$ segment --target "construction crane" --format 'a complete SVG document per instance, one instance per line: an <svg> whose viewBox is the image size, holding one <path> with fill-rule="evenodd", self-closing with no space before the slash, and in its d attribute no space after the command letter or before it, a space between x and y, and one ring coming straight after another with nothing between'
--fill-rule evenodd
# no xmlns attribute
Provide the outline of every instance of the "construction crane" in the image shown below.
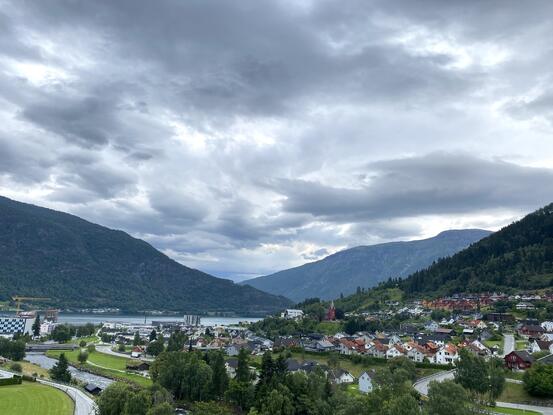
<svg viewBox="0 0 553 415"><path fill-rule="evenodd" d="M24 301L46 301L50 300L50 298L42 297L28 297L18 296L14 296L13 295L12 300L16 302L16 316L20 316L20 312L21 302Z"/></svg>

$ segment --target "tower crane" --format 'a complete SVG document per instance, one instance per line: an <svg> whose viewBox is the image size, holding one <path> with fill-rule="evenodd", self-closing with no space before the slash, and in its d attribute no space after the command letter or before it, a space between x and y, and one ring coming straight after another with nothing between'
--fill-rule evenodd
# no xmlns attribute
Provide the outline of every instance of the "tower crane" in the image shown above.
<svg viewBox="0 0 553 415"><path fill-rule="evenodd" d="M14 296L13 295L12 300L16 302L16 316L20 316L20 312L21 302L24 301L46 301L50 300L50 298L44 297L30 297L18 296Z"/></svg>

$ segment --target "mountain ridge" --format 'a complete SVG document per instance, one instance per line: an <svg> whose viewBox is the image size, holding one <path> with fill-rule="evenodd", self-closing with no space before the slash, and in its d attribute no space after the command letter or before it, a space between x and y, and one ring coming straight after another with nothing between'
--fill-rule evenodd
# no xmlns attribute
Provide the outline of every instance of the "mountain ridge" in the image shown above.
<svg viewBox="0 0 553 415"><path fill-rule="evenodd" d="M203 313L214 312L260 315L274 312L290 304L289 300L262 292L251 287L243 287L225 279L220 279L176 262L144 241L133 237L123 231L103 227L71 214L16 201L0 196L0 299L7 300L13 295L52 297L52 305L63 307L91 308L96 307L117 307L129 311L153 309Z"/></svg>
<svg viewBox="0 0 553 415"><path fill-rule="evenodd" d="M425 268L440 258L454 254L474 242L490 234L490 231L478 229L446 230L433 237L420 240L389 242L381 244L358 246L338 252L316 261L268 275L241 282L242 285L250 285L261 290L286 297L298 302L309 297L317 297L326 300L353 293L357 287L369 288L391 277L405 277L420 269ZM344 280L343 275L349 275L348 281Z"/></svg>

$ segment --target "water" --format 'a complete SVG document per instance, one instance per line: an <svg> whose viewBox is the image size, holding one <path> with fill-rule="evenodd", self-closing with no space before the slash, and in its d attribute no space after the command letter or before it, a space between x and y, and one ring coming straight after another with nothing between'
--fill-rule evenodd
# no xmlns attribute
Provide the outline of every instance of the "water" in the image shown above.
<svg viewBox="0 0 553 415"><path fill-rule="evenodd" d="M134 324L144 324L144 315L109 314L87 313L60 313L58 321L62 323L73 325L83 325L90 323L97 325L103 322L110 322ZM218 325L227 326L237 325L241 322L253 322L260 321L262 318L242 317L201 317L201 324L205 326L214 326ZM153 321L162 321L166 322L179 321L183 322L183 317L178 315L172 316L164 316L146 315L146 324L149 324ZM14 313L2 313L13 317Z"/></svg>
<svg viewBox="0 0 553 415"><path fill-rule="evenodd" d="M70 365L69 370L73 378L77 379L85 383L91 383L96 385L103 389L104 389L112 383L114 382L112 379L82 371L71 366ZM57 362L57 360L49 357L41 353L28 352L24 359L43 368L48 370L52 368Z"/></svg>
<svg viewBox="0 0 553 415"><path fill-rule="evenodd" d="M74 325L83 325L87 323L99 324L103 322L111 322L135 324L144 324L144 316L136 315L121 315L117 314L113 315L103 314L74 314L60 313L58 322ZM253 322L260 321L262 318L240 317L201 317L201 324L205 326L214 326L218 325L227 326L237 325L241 322ZM153 321L173 322L174 321L183 321L183 316L150 316L146 315L146 324L149 324Z"/></svg>

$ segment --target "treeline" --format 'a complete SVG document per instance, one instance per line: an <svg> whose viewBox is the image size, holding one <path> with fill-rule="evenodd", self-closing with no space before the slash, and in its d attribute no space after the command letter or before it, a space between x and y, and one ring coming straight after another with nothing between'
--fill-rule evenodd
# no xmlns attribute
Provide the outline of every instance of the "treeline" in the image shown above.
<svg viewBox="0 0 553 415"><path fill-rule="evenodd" d="M19 340L10 340L0 337L0 356L12 360L18 361L22 360L25 356L25 341L21 339Z"/></svg>
<svg viewBox="0 0 553 415"><path fill-rule="evenodd" d="M96 330L95 326L91 323L87 323L86 325L78 326L74 326L66 324L60 325L55 326L50 335L51 339L60 343L65 343L69 341L74 337L86 337L95 334Z"/></svg>
<svg viewBox="0 0 553 415"><path fill-rule="evenodd" d="M444 295L460 292L478 292L498 290L507 290L513 288L524 290L548 287L553 284L553 203L539 210L470 246L452 257L440 260L427 269L415 273L398 284L407 293L434 293Z"/></svg>

